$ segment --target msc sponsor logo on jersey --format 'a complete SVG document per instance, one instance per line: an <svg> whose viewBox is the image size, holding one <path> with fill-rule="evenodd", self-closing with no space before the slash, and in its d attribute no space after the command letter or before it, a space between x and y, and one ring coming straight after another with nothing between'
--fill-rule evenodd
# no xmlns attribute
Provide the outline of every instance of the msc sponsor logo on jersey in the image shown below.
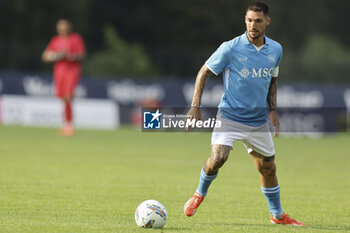
<svg viewBox="0 0 350 233"><path fill-rule="evenodd" d="M244 78L244 79L249 77L249 76L253 78L264 78L271 77L274 71L274 67L270 68L253 68L249 69L245 67L243 68L242 68L240 72L239 71L241 77Z"/></svg>
<svg viewBox="0 0 350 233"><path fill-rule="evenodd" d="M162 113L159 112L159 108L158 110L154 112L150 111L144 111L143 114L143 128L146 129L160 129L161 127L161 117Z"/></svg>

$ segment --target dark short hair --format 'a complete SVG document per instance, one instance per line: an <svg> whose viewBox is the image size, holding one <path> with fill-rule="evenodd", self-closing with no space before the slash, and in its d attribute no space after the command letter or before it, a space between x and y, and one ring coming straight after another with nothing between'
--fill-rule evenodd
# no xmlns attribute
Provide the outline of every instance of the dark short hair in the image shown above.
<svg viewBox="0 0 350 233"><path fill-rule="evenodd" d="M252 11L257 12L261 12L261 11L266 15L268 15L269 11L268 7L265 3L259 2L253 2L249 4L247 8L247 11L251 10Z"/></svg>

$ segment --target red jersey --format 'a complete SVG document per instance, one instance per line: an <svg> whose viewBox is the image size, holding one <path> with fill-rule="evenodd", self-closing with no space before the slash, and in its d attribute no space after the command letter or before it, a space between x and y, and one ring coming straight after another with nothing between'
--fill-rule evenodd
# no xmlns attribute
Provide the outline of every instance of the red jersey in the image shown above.
<svg viewBox="0 0 350 233"><path fill-rule="evenodd" d="M71 33L68 37L62 37L58 36L58 35L52 38L48 45L46 49L50 51L57 52L66 52L69 57L69 54L80 54L85 53L86 50L84 42L82 38L79 34L75 33ZM54 73L56 73L56 70L64 69L69 68L73 66L79 66L80 68L80 62L76 61L68 61L67 59L63 59L56 62L55 61L54 68Z"/></svg>
<svg viewBox="0 0 350 233"><path fill-rule="evenodd" d="M75 88L80 79L81 71L81 65L79 61L70 61L66 59L62 59L54 63L54 69L53 71L54 81L56 88L56 96L63 97L68 95L72 96ZM48 45L46 49L50 51L57 52L65 52L69 58L70 54L72 55L85 53L86 50L84 42L81 36L76 33L71 33L68 37L64 37L56 36L52 38Z"/></svg>

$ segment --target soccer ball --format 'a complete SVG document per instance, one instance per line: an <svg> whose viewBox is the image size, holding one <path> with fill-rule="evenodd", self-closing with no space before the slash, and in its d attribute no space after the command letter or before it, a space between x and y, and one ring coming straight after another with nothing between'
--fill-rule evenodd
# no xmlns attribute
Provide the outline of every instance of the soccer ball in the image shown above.
<svg viewBox="0 0 350 233"><path fill-rule="evenodd" d="M147 200L143 202L137 207L137 208L135 212L135 220L137 225L142 228L161 228L165 225L167 218L167 211L164 205L159 202L155 200Z"/></svg>

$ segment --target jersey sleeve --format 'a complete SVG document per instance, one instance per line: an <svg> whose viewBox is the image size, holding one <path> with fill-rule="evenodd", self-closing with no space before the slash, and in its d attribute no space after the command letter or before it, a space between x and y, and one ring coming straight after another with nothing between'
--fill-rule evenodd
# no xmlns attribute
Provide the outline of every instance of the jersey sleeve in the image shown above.
<svg viewBox="0 0 350 233"><path fill-rule="evenodd" d="M227 42L222 43L220 46L209 58L205 63L206 66L216 75L220 74L230 62L230 54L229 47L227 43Z"/></svg>
<svg viewBox="0 0 350 233"><path fill-rule="evenodd" d="M277 79L279 72L279 66L282 59L283 54L283 50L281 45L279 48L279 54L277 60L276 65L274 69L274 71L272 77L276 77Z"/></svg>
<svg viewBox="0 0 350 233"><path fill-rule="evenodd" d="M279 66L282 59L283 54L283 50L281 46L280 45L279 54L279 58L278 56L276 67Z"/></svg>
<svg viewBox="0 0 350 233"><path fill-rule="evenodd" d="M85 53L86 51L86 47L83 39L80 35L76 34L75 42L74 45L74 49L73 49L75 53Z"/></svg>
<svg viewBox="0 0 350 233"><path fill-rule="evenodd" d="M57 49L56 42L57 41L55 37L53 37L50 41L45 50L54 51L58 50Z"/></svg>

